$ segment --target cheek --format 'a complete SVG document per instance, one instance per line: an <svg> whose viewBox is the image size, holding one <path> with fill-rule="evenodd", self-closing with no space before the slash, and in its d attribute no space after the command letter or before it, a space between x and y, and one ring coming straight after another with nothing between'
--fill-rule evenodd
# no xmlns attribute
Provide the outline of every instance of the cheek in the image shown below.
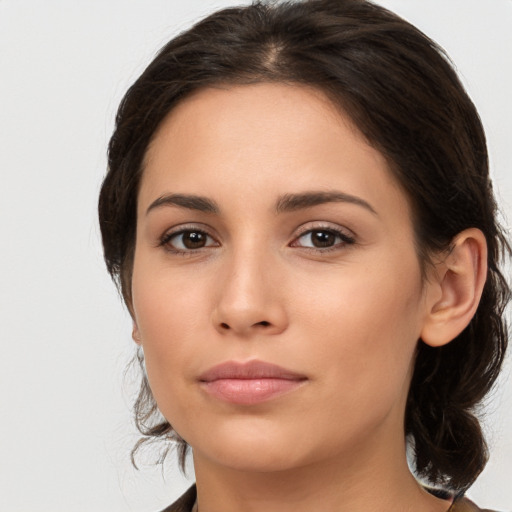
<svg viewBox="0 0 512 512"><path fill-rule="evenodd" d="M135 317L143 340L146 338L157 345L168 345L178 334L180 338L186 338L192 335L204 320L204 309L208 301L208 282L202 278L196 278L188 272L177 269L170 270L164 260L147 257L142 250L140 256L136 254L132 282L132 292Z"/></svg>
<svg viewBox="0 0 512 512"><path fill-rule="evenodd" d="M392 268L392 263L387 267L381 263L378 268L365 266L352 266L345 269L326 270L324 274L317 272L308 279L295 280L302 285L290 295L290 303L296 305L295 313L305 327L312 329L321 329L330 338L334 336L345 338L349 333L361 340L367 334L365 343L378 344L384 335L403 330L417 331L421 313L422 287L419 269L412 261L409 265L403 263L401 269Z"/></svg>
<svg viewBox="0 0 512 512"><path fill-rule="evenodd" d="M198 333L205 332L205 322L209 316L206 310L207 304L207 296L205 288L200 282L190 282L190 278L184 279L175 273L171 275L168 271L157 272L154 266L147 266L141 257L135 264L132 282L133 303L135 318L143 349L148 378L153 394L159 404L172 404L174 397L179 397L181 389L185 389L192 377L192 369L200 362L201 352L195 349L199 339Z"/></svg>
<svg viewBox="0 0 512 512"><path fill-rule="evenodd" d="M415 259L408 266L406 261L401 269L385 268L381 265L378 269L364 268L359 272L352 267L350 272L335 273L339 278L308 283L309 296L304 293L298 294L306 298L296 316L303 318L302 326L308 339L317 339L312 360L331 382L330 390L349 389L362 400L367 400L369 406L380 396L397 396L408 383L410 368L420 331L421 319L422 288L420 274Z"/></svg>

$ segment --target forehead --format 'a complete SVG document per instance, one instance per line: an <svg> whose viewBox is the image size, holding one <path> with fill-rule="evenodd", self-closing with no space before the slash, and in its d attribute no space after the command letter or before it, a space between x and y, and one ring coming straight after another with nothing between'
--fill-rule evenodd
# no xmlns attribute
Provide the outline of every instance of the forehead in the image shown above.
<svg viewBox="0 0 512 512"><path fill-rule="evenodd" d="M264 82L255 84L234 86L229 84L199 89L178 103L159 126L146 153L145 164L150 163L163 144L175 149L183 146L183 142L200 141L203 149L211 150L215 148L225 151L230 145L246 152L256 146L267 151L278 146L280 151L287 146L293 146L298 139L308 137L313 145L317 138L310 136L316 131L330 129L335 125L342 125L352 130L354 134L360 134L347 117L343 115L322 92L311 87ZM170 140L178 136L181 140ZM248 145L249 139L253 144Z"/></svg>
<svg viewBox="0 0 512 512"><path fill-rule="evenodd" d="M202 89L179 103L161 124L146 154L145 166L139 198L141 207L162 193L230 193L232 198L243 194L248 200L254 191L264 194L301 192L302 189L329 189L342 187L345 193L364 196L371 201L379 202L384 189L402 204L405 198L382 155L369 145L347 116L330 102L322 92L308 87L271 83Z"/></svg>

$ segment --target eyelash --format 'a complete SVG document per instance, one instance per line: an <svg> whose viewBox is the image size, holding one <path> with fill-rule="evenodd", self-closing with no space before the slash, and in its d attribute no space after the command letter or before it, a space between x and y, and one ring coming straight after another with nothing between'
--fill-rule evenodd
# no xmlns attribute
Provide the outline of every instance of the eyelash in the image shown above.
<svg viewBox="0 0 512 512"><path fill-rule="evenodd" d="M318 253L324 253L337 250L346 245L353 245L356 241L354 237L339 229L328 226L323 226L319 225L305 230L297 236L290 246L295 247L301 247L306 250ZM309 247L294 245L296 241L307 235L311 235L314 233L327 233L340 239L341 241L331 246L320 248L322 247Z"/></svg>
<svg viewBox="0 0 512 512"><path fill-rule="evenodd" d="M198 253L198 252L211 246L202 247L195 249L189 249L185 250L176 248L172 246L170 242L175 238L177 238L181 235L182 236L187 233L195 233L206 237L214 241L214 239L208 232L202 229L197 228L193 226L188 227L182 227L178 230L170 232L164 234L160 241L159 246L164 247L165 250L173 254L184 256L191 256Z"/></svg>
<svg viewBox="0 0 512 512"><path fill-rule="evenodd" d="M291 247L300 247L309 251L319 253L325 253L337 250L344 246L353 244L356 242L354 237L338 229L329 226L315 226L315 227L307 229L300 233L289 245ZM182 227L178 230L164 234L158 245L165 248L165 250L173 254L184 256L192 256L205 249L212 247L218 247L218 241L213 244L193 249L189 249L185 250L174 247L170 243L173 239L188 233L195 233L206 237L211 240L216 240L206 231L192 226L190 227ZM326 233L334 236L342 241L331 246L325 247L309 247L296 245L296 242L307 235L311 235L314 233Z"/></svg>

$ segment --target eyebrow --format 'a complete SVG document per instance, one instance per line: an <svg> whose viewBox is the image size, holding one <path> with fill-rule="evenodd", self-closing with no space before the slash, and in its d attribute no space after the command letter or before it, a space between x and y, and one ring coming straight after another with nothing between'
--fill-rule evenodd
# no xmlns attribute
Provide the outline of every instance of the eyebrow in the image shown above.
<svg viewBox="0 0 512 512"><path fill-rule="evenodd" d="M183 208L194 210L206 213L218 214L221 211L216 202L208 198L202 196L181 194L168 194L160 197L153 201L146 211L146 215L151 211L157 208L165 206L177 206Z"/></svg>
<svg viewBox="0 0 512 512"><path fill-rule="evenodd" d="M363 207L375 215L378 215L374 208L366 201L356 196L337 191L313 191L294 194L285 194L278 199L275 209L277 213L289 212L308 208L327 203L338 202L354 204Z"/></svg>
<svg viewBox="0 0 512 512"><path fill-rule="evenodd" d="M354 204L363 207L375 215L378 215L374 208L366 201L356 196L337 191L309 191L295 194L286 194L279 197L275 205L275 213L280 213L291 212L312 207L323 204L335 202L340 202ZM216 202L208 198L203 196L184 194L167 194L158 198L150 204L146 212L146 215L154 209L166 206L176 206L187 209L199 211L204 213L219 214L220 208Z"/></svg>

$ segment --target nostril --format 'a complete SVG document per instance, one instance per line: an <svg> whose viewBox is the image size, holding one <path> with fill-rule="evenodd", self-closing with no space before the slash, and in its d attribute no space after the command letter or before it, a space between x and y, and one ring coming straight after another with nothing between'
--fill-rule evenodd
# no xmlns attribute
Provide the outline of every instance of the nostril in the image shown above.
<svg viewBox="0 0 512 512"><path fill-rule="evenodd" d="M265 328L265 329L272 326L272 323L268 321L262 321L252 324L252 328L256 328L258 327ZM220 323L219 324L219 328L226 331L231 330L232 330L232 325L231 327L228 323L222 322ZM235 327L235 331L239 330L237 329L239 328Z"/></svg>

